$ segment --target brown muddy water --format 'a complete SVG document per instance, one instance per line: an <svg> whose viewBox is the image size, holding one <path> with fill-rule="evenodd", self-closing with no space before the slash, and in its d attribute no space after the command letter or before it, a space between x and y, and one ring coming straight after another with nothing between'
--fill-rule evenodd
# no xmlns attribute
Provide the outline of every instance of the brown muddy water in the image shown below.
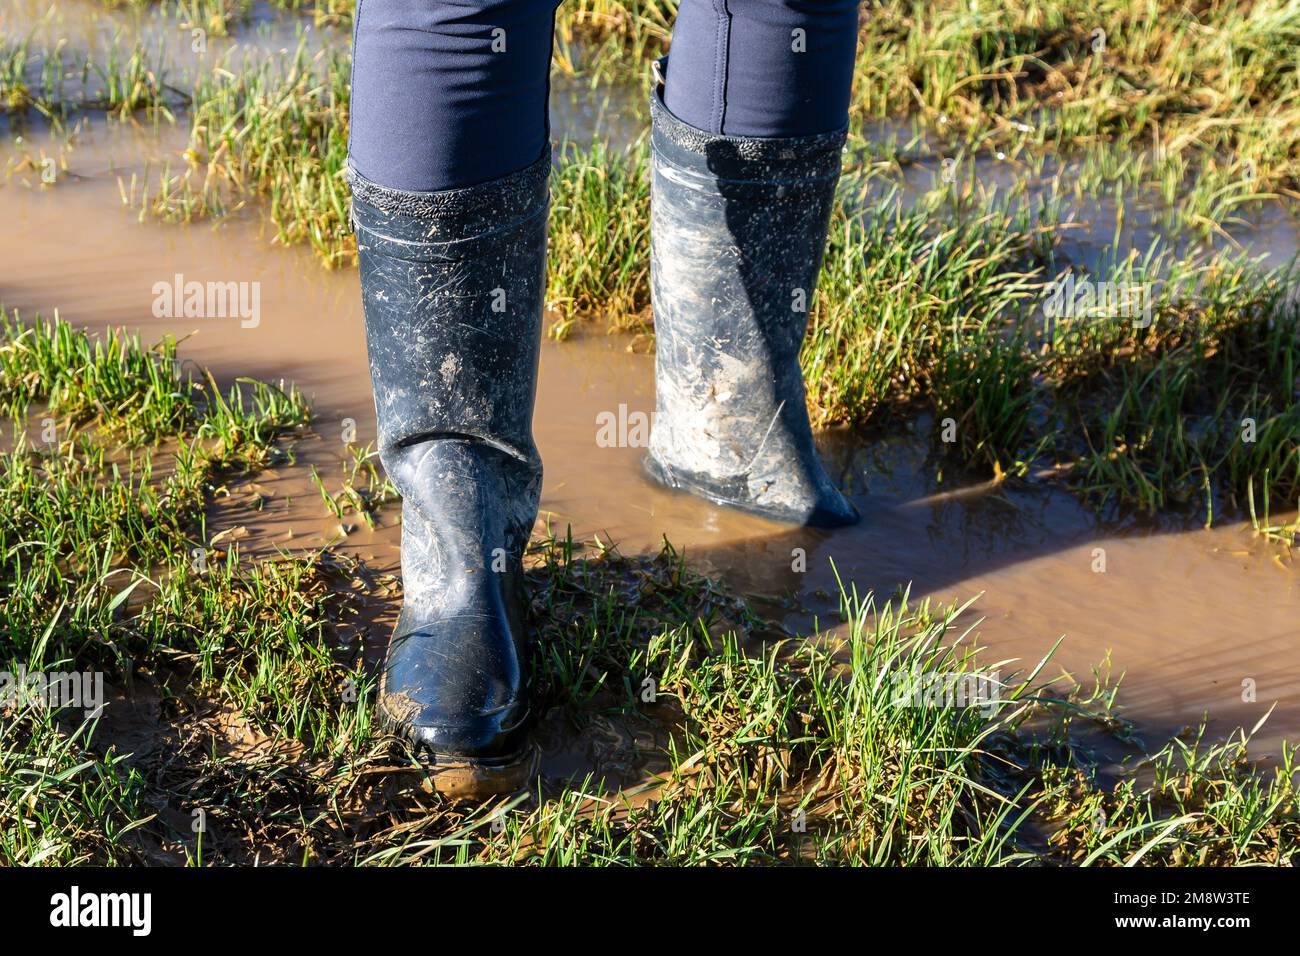
<svg viewBox="0 0 1300 956"><path fill-rule="evenodd" d="M615 542L625 554L658 549L665 537L697 564L787 614L791 626L836 623L837 578L887 599L910 584L912 596L962 601L981 594L971 613L988 656L1030 668L1062 637L1050 674L1064 670L1087 682L1093 667L1109 655L1112 674L1124 673L1119 702L1150 746L1211 714L1214 732L1252 726L1276 703L1254 750L1263 755L1300 736L1300 595L1295 564L1240 523L1202 530L1105 526L1068 495L1051 491L937 484L921 448L905 439L864 443L847 434L823 435L824 453L865 518L859 527L833 532L791 530L656 488L640 475L641 449L600 442L598 415L633 425L653 409L653 359L625 338L590 334L544 346L535 427L546 470L541 517L558 533ZM356 272L326 273L307 250L276 248L252 216L213 227L141 223L121 202L118 180L183 148L180 132L100 123L88 124L64 153L69 168L53 187L42 187L30 170L0 181L0 302L28 317L55 312L91 330L125 326L152 341L169 333L184 339L182 354L212 369L220 382L246 376L295 382L314 401L316 435L298 446L298 465L315 465L331 492L340 489L351 426L361 446L375 437ZM264 475L216 507L208 534L239 528L245 554L316 547L329 541L385 572L397 568L396 507L385 509L375 530L350 517L344 526L328 515L303 466ZM186 280L257 283L258 321L156 317L155 285ZM37 133L16 144L11 131L0 143L0 169L25 152L59 150ZM1254 682L1255 700L1243 701L1243 682ZM371 640L382 647L387 633L378 627Z"/></svg>

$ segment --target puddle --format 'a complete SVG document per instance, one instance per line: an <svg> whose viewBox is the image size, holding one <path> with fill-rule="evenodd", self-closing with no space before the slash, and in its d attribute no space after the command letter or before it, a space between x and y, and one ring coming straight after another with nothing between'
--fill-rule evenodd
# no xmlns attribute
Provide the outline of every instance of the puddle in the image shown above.
<svg viewBox="0 0 1300 956"><path fill-rule="evenodd" d="M6 0L0 15L0 35L10 40L30 39L36 49L64 42L70 50L101 54L115 43L126 48L138 43L153 54L160 55L171 78L214 64L221 57L239 49L264 53L293 52L301 38L311 53L328 46L345 46L351 38L348 30L314 25L310 17L281 17L266 3L255 3L246 22L231 25L229 35L224 35L173 11L163 14L157 7L132 4L107 5L97 0L61 0L57 5L44 0Z"/></svg>
<svg viewBox="0 0 1300 956"><path fill-rule="evenodd" d="M851 156L847 166L874 166L860 190L867 201L895 191L904 208L915 205L932 190L950 188L987 199L1002 196L1012 211L1028 213L1033 221L1049 222L1058 241L1052 252L1054 272L1070 267L1097 275L1123 263L1134 248L1142 254L1154 247L1173 262L1230 250L1258 260L1262 269L1285 267L1300 253L1300 204L1288 197L1275 201L1247 201L1233 207L1224 222L1207 236L1178 227L1179 209L1167 203L1152 183L1139 177L1139 183L1110 181L1102 185L1085 186L1100 175L1095 167L1107 156L1103 147L1084 155L1011 156L986 150L961 158L929 136L916 121L873 122L864 130L869 145ZM1157 165L1150 149L1131 154L1132 166L1149 171Z"/></svg>
<svg viewBox="0 0 1300 956"><path fill-rule="evenodd" d="M1061 492L985 487L937 488L915 444L899 439L857 448L845 434L824 435L825 452L865 519L859 527L833 533L791 530L650 486L640 476L640 448L603 447L597 442L598 414L627 418L653 409L653 356L631 351L625 338L581 334L563 344L544 344L535 428L547 470L541 510L556 532L615 541L626 554L657 550L665 536L694 561L789 612L792 624L835 621L836 575L887 598L910 581L913 595L964 600L980 592L981 642L994 659L1013 657L1029 668L1063 635L1056 665L1084 679L1109 652L1115 673L1126 672L1119 701L1152 744L1212 713L1216 732L1254 724L1275 701L1279 707L1259 737L1262 753L1300 735L1300 649L1295 626L1300 606L1296 572L1239 524L1207 530L1099 526L1092 513ZM296 445L298 463L316 468L330 491L338 491L350 456L347 439L362 447L375 437L356 273L324 271L309 249L277 249L255 217L190 228L139 222L121 203L117 179L180 147L182 131L90 123L68 155L69 176L46 190L20 175L0 185L0 302L27 315L54 313L87 328L128 327L152 341L168 334L185 338L181 354L211 368L223 385L241 376L294 381L314 402L317 436ZM396 508L387 509L373 530L357 517L339 519L327 513L305 467L274 470L237 489L214 510L209 535L242 526L244 553L315 547L331 541L382 573L397 567ZM154 315L155 284L185 281L256 282L260 290L260 321L253 328L232 319L178 319ZM558 752L556 765L584 764L583 755ZM15 151L8 139L0 144L0 169ZM1246 681L1254 682L1255 701L1242 701ZM595 130L599 115L583 114Z"/></svg>

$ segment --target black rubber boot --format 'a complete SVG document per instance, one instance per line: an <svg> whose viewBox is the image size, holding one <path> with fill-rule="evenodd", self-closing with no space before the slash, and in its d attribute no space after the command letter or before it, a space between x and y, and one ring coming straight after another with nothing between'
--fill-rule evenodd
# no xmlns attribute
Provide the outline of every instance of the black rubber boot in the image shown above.
<svg viewBox="0 0 1300 956"><path fill-rule="evenodd" d="M652 97L651 283L656 339L656 411L645 468L656 481L715 502L780 521L828 527L853 523L859 516L824 471L814 444L798 357L821 263L845 132L789 139L743 138L706 133L680 121L662 104L660 83Z"/></svg>
<svg viewBox="0 0 1300 956"><path fill-rule="evenodd" d="M531 431L544 294L549 155L528 169L489 184L434 193L410 193L381 187L352 172L353 222L357 237L368 349L376 404L381 460L403 499L402 566L405 599L384 667L378 705L382 721L412 740L429 759L437 789L458 795L508 790L527 782L531 761L522 557L538 508L542 469Z"/></svg>

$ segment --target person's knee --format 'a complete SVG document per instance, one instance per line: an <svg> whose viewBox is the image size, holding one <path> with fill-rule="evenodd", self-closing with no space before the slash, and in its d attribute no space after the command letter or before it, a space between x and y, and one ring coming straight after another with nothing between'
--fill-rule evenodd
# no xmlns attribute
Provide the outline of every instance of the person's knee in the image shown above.
<svg viewBox="0 0 1300 956"><path fill-rule="evenodd" d="M715 7L714 0L683 0L672 45L664 104L683 121L706 131L746 136L775 137L808 135L836 130L846 123L856 47L858 3L841 0L728 0Z"/></svg>
<svg viewBox="0 0 1300 956"><path fill-rule="evenodd" d="M543 154L546 137L547 81L555 0L362 0L358 7L353 64L351 161L360 174L387 187L434 192L495 179L526 167Z"/></svg>
<svg viewBox="0 0 1300 956"><path fill-rule="evenodd" d="M356 29L359 40L378 30L405 30L438 34L464 35L467 30L499 28L521 28L533 33L549 33L551 20L560 0L432 0L359 0L356 16Z"/></svg>
<svg viewBox="0 0 1300 956"><path fill-rule="evenodd" d="M766 23L799 25L822 24L841 27L856 22L860 0L712 0L734 19L744 19L761 21Z"/></svg>
<svg viewBox="0 0 1300 956"><path fill-rule="evenodd" d="M474 22L486 24L496 22L528 22L542 17L549 18L562 0L433 0L401 0L403 6L416 10L443 22ZM364 2L388 2L388 0L364 0Z"/></svg>

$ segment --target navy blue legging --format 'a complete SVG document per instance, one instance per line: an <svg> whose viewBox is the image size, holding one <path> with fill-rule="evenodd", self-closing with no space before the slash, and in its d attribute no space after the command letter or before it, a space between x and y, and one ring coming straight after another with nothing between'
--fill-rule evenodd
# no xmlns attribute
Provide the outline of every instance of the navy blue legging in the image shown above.
<svg viewBox="0 0 1300 956"><path fill-rule="evenodd" d="M488 182L531 165L547 147L549 131L547 104L554 14L560 0L356 0L350 148L351 163L366 179L394 189L433 191ZM706 131L740 136L791 137L837 130L846 124L855 51L858 0L681 0L663 98L677 118Z"/></svg>

